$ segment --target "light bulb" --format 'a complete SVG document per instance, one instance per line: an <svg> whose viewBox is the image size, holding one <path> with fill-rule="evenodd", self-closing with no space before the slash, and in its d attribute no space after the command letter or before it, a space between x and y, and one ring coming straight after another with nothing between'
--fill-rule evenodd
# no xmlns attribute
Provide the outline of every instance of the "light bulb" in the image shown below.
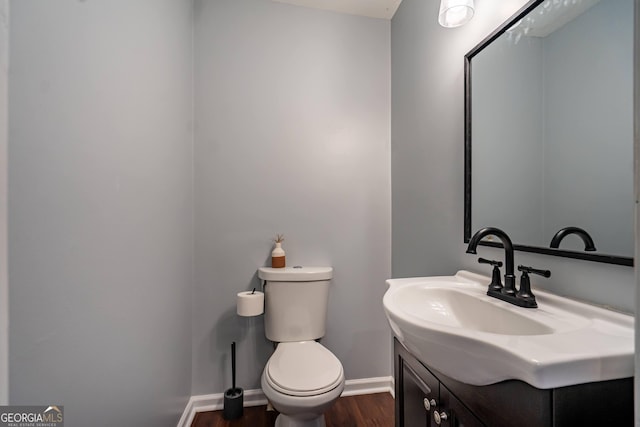
<svg viewBox="0 0 640 427"><path fill-rule="evenodd" d="M465 24L474 16L474 5L473 0L441 0L438 18L438 21L441 26L449 28L457 27Z"/></svg>

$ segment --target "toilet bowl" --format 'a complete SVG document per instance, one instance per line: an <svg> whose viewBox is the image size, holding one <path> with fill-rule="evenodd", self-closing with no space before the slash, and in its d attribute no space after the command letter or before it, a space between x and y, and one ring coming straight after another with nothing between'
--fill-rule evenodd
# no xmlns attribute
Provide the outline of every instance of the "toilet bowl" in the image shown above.
<svg viewBox="0 0 640 427"><path fill-rule="evenodd" d="M280 414L276 420L276 427L325 427L324 413L340 396L344 388L345 379L341 363L330 351L316 341L280 342L266 365L261 378L261 386L266 397Z"/></svg>

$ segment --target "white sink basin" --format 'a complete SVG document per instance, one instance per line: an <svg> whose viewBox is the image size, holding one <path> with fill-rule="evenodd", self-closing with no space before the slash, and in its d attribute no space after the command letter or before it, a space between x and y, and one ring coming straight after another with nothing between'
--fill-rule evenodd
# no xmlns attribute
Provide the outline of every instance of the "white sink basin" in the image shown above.
<svg viewBox="0 0 640 427"><path fill-rule="evenodd" d="M554 295L540 290L534 291L539 307L535 309L518 307L485 295L490 278L460 270L455 276L431 277L386 280L389 287L383 299L384 308L394 334L415 356L431 367L459 381L474 385L487 385L510 379L519 379L535 387L545 389L597 381L630 377L634 376L634 317Z"/></svg>

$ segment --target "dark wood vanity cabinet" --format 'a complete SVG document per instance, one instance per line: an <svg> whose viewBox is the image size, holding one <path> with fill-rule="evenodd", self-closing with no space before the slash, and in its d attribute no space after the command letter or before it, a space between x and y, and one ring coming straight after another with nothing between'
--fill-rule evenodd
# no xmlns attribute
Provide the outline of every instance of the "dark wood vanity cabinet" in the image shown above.
<svg viewBox="0 0 640 427"><path fill-rule="evenodd" d="M395 411L396 427L544 427L633 426L633 378L591 383L545 390L537 389L521 381L512 380L486 386L473 386L459 382L436 371L420 362L394 338L395 370Z"/></svg>
<svg viewBox="0 0 640 427"><path fill-rule="evenodd" d="M420 365L406 363L402 363L401 384L396 383L396 397L398 392L398 384L401 387L400 392L404 397L400 417L404 421L404 425L427 426L431 426L434 424L431 416L431 402L436 402L439 398L439 382L430 372ZM398 402L396 399L396 420L398 420Z"/></svg>
<svg viewBox="0 0 640 427"><path fill-rule="evenodd" d="M416 426L425 426L430 427L439 425L435 420L440 417L440 426L445 427L451 426L470 427L483 426L484 424L455 397L427 368L411 355L395 340L396 352L396 364L395 368L396 382L396 427L403 426L411 427Z"/></svg>

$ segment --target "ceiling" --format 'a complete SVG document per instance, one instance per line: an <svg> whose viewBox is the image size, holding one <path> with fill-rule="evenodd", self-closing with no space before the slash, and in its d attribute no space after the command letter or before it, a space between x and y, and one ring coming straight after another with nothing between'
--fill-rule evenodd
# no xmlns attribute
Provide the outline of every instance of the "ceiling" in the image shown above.
<svg viewBox="0 0 640 427"><path fill-rule="evenodd" d="M394 14L402 0L272 0L277 2L313 8L320 9L361 16L376 18L386 19L390 20Z"/></svg>

